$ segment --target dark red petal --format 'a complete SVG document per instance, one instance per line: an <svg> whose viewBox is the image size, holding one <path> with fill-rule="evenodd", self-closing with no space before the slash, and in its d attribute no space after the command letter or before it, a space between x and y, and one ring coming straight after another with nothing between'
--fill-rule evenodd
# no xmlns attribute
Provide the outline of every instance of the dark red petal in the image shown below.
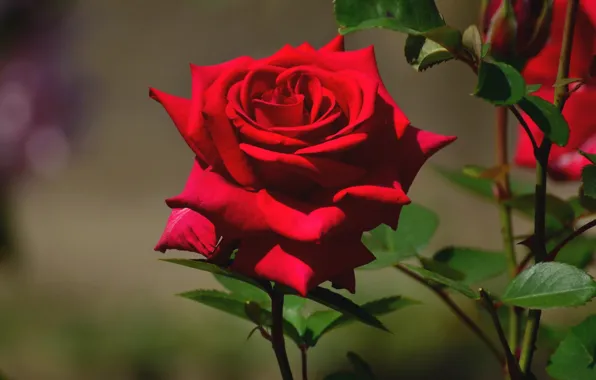
<svg viewBox="0 0 596 380"><path fill-rule="evenodd" d="M205 95L205 103L203 111L205 118L206 116L205 125L220 156L226 169L234 180L241 185L250 188L256 188L258 185L257 180L249 164L246 155L239 149L239 142L234 127L231 123L226 114L227 98L227 94L233 84L243 78L246 74L247 67L239 64L222 73L211 85ZM250 64L253 60L245 60L246 65Z"/></svg>
<svg viewBox="0 0 596 380"><path fill-rule="evenodd" d="M213 165L219 161L219 156L203 125L197 125L195 129L190 127L189 120L191 101L188 99L174 96L152 88L150 90L150 97L161 103L172 119L177 128L184 139L193 152L209 165Z"/></svg>
<svg viewBox="0 0 596 380"><path fill-rule="evenodd" d="M408 191L414 179L424 163L434 154L446 146L455 141L456 136L444 136L427 131L421 130L410 125L399 140L398 155L397 165L399 165L399 176L396 181L406 193Z"/></svg>
<svg viewBox="0 0 596 380"><path fill-rule="evenodd" d="M326 281L340 279L339 284L343 283L351 287L353 292L355 286L345 279L345 273L373 261L374 257L360 241L360 236L344 236L343 238L321 244L314 244L304 243L273 237L269 239L258 239L244 240L241 244L231 269L249 275L254 275L286 285L298 291L301 295L306 296L311 289Z"/></svg>
<svg viewBox="0 0 596 380"><path fill-rule="evenodd" d="M363 185L348 187L336 193L333 199L334 202L339 202L347 197L351 197L365 200L391 204L397 204L404 205L412 202L397 182L394 187L387 187L372 185Z"/></svg>
<svg viewBox="0 0 596 380"><path fill-rule="evenodd" d="M352 148L366 141L368 137L368 133L357 132L326 141L325 142L296 150L295 154L299 154L304 155L325 153L338 152L344 151Z"/></svg>
<svg viewBox="0 0 596 380"><path fill-rule="evenodd" d="M354 294L356 290L356 281L355 274L354 270L349 270L331 279L332 285L335 289L347 289L350 293Z"/></svg>
<svg viewBox="0 0 596 380"><path fill-rule="evenodd" d="M259 99L253 99L252 104L254 108L255 120L257 124L266 128L279 126L284 127L289 127L302 125L304 120L304 95L295 95L291 103L281 104L277 104Z"/></svg>
<svg viewBox="0 0 596 380"><path fill-rule="evenodd" d="M365 169L326 158L305 156L275 152L246 144L241 144L240 147L246 154L255 160L268 163L273 162L283 165L286 169L305 176L311 179L324 187L340 187L355 182L366 174Z"/></svg>
<svg viewBox="0 0 596 380"><path fill-rule="evenodd" d="M229 182L217 173L201 169L199 165L195 163L188 180L182 193L165 201L170 208L189 208L205 216L218 228L234 236L242 236L246 234L257 233L269 230L267 222L264 217L258 204L258 197L257 193L247 191Z"/></svg>
<svg viewBox="0 0 596 380"><path fill-rule="evenodd" d="M319 51L324 52L344 52L345 49L344 44L344 36L342 35L337 35L337 36L327 44L321 48L320 47Z"/></svg>
<svg viewBox="0 0 596 380"><path fill-rule="evenodd" d="M327 206L323 206L304 203L285 197L279 195L273 196L266 191L261 191L258 197L260 210L266 221L270 229L283 236L294 240L308 242L319 242L329 233L342 229L346 221L346 213L342 209L335 205Z"/></svg>
<svg viewBox="0 0 596 380"><path fill-rule="evenodd" d="M178 209L173 209L168 221L164 232L154 250L164 253L168 250L177 250L194 252L209 258L216 252L216 248L219 236L216 232L215 227L209 220L200 214L188 208Z"/></svg>

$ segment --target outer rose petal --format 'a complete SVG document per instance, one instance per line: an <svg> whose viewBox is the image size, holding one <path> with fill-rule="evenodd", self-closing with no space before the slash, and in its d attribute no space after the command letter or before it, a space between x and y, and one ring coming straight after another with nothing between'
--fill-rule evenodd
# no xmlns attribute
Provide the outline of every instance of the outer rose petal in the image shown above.
<svg viewBox="0 0 596 380"><path fill-rule="evenodd" d="M194 67L193 78L193 106L191 110L191 121L194 114L200 114L201 104L204 106L202 116L206 127L226 169L234 180L241 185L250 188L256 188L257 180L245 156L238 146L238 140L233 127L225 112L227 103L226 95L232 85L246 74L247 66L253 62L250 58L244 56L242 60L234 60L234 65L227 70L220 73L207 90L202 87L201 72ZM204 99L204 104L195 102L195 98Z"/></svg>
<svg viewBox="0 0 596 380"><path fill-rule="evenodd" d="M247 191L229 182L220 175L213 172L202 170L196 161L184 189L180 195L170 198L165 202L172 208L189 208L205 216L220 230L225 231L225 235L230 235L234 237L241 237L255 233L270 231L263 215L258 206L258 197L257 193Z"/></svg>
<svg viewBox="0 0 596 380"><path fill-rule="evenodd" d="M336 37L327 44L318 50L321 52L345 52L344 37L343 35L337 35Z"/></svg>
<svg viewBox="0 0 596 380"><path fill-rule="evenodd" d="M301 295L306 296L309 290L328 280L339 280L336 285L346 285L353 288L349 291L356 290L345 276L346 272L372 261L374 257L360 241L360 236L350 235L320 244L312 244L293 241L273 236L267 238L244 240L241 244L231 269L251 276L257 276L284 284L297 290Z"/></svg>
<svg viewBox="0 0 596 380"><path fill-rule="evenodd" d="M215 226L206 218L200 214L187 208L181 209L173 209L169 218L164 232L154 250L164 253L168 250L178 250L195 252L208 258L217 252L216 247L219 237L215 230Z"/></svg>
<svg viewBox="0 0 596 380"><path fill-rule="evenodd" d="M422 166L430 157L443 148L456 140L456 136L446 136L437 134L410 126L405 131L404 135L398 140L399 144L397 166L398 164L399 175L396 181L400 184L402 189L407 192L416 176Z"/></svg>
<svg viewBox="0 0 596 380"><path fill-rule="evenodd" d="M216 164L219 160L219 156L212 143L203 126L200 126L194 129L190 128L189 119L191 103L189 99L174 96L152 88L150 90L150 97L160 103L169 114L180 133L194 153L210 165Z"/></svg>

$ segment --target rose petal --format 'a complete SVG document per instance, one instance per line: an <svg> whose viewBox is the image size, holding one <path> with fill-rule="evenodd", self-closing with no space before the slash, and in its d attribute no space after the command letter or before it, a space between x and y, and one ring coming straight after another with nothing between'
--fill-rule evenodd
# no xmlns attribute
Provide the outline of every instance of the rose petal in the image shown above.
<svg viewBox="0 0 596 380"><path fill-rule="evenodd" d="M396 182L400 185L404 192L408 191L417 174L423 165L430 157L449 144L456 140L456 136L446 136L423 130L409 126L398 141L399 145L397 163L399 172L399 176Z"/></svg>
<svg viewBox="0 0 596 380"><path fill-rule="evenodd" d="M342 35L337 35L337 36L327 44L321 48L320 47L319 51L324 52L344 52L345 49L344 44L344 36Z"/></svg>
<svg viewBox="0 0 596 380"><path fill-rule="evenodd" d="M238 108L243 110L251 119L254 115L252 112L252 100L256 97L261 96L264 92L275 88L276 80L277 76L283 71L283 68L273 66L259 65L256 69L248 72L246 76L241 82L237 83L241 88L239 94L239 98L241 106ZM228 96L228 99L234 103L236 102L236 94L232 97Z"/></svg>
<svg viewBox="0 0 596 380"><path fill-rule="evenodd" d="M164 233L157 244L154 250L164 253L168 250L177 250L194 252L210 258L215 252L219 236L215 230L215 226L206 218L200 214L188 208L178 208L173 210L168 219Z"/></svg>
<svg viewBox="0 0 596 380"><path fill-rule="evenodd" d="M279 195L273 196L268 191L261 191L258 195L258 205L270 229L284 237L298 241L309 242L319 242L329 234L342 230L347 219L345 211L335 205L323 206L305 203Z"/></svg>
<svg viewBox="0 0 596 380"><path fill-rule="evenodd" d="M286 127L297 126L303 124L304 118L304 95L297 95L292 99L293 103L280 104L276 104L258 99L254 99L252 102L255 114L255 120L258 125L268 128L277 126Z"/></svg>
<svg viewBox="0 0 596 380"><path fill-rule="evenodd" d="M347 289L350 293L354 294L356 290L356 281L355 274L354 270L350 270L345 272L338 275L330 280L332 283L333 288L338 289Z"/></svg>
<svg viewBox="0 0 596 380"><path fill-rule="evenodd" d="M410 199L397 182L394 187L387 187L372 185L364 185L348 187L336 193L332 200L335 202L339 202L347 197L352 197L364 200L372 201L390 204L399 204L403 205L408 204L412 201Z"/></svg>
<svg viewBox="0 0 596 380"><path fill-rule="evenodd" d="M162 105L168 113L182 136L192 151L204 161L210 165L214 165L220 160L218 153L205 130L203 125L199 125L193 129L189 123L189 119L191 102L189 99L174 96L152 88L150 90L150 97L162 104Z"/></svg>
<svg viewBox="0 0 596 380"><path fill-rule="evenodd" d="M362 168L325 158L317 157L308 157L271 151L247 144L241 144L240 147L247 155L258 161L267 163L270 162L281 164L290 170L298 174L301 174L315 181L323 187L341 187L347 184L353 183L366 174L366 171Z"/></svg>
<svg viewBox="0 0 596 380"><path fill-rule="evenodd" d="M333 140L326 141L320 144L318 144L296 150L295 154L305 155L314 154L328 153L333 152L340 152L348 150L358 145L367 140L369 134L365 133L354 133L339 137Z"/></svg>
<svg viewBox="0 0 596 380"><path fill-rule="evenodd" d="M309 43L307 42L305 42L303 43L296 48L299 50L300 50L308 52L314 52L315 50L313 46Z"/></svg>
<svg viewBox="0 0 596 380"><path fill-rule="evenodd" d="M205 93L205 101L203 113L206 118L205 125L220 156L227 170L232 178L239 184L248 188L254 188L258 187L257 179L254 174L250 166L246 157L239 147L239 142L236 134L235 129L226 115L227 98L226 96L231 86L236 82L246 75L247 66L236 65L232 68L224 72L216 79ZM251 60L246 60L246 64L250 64Z"/></svg>
<svg viewBox="0 0 596 380"><path fill-rule="evenodd" d="M217 173L201 169L199 164L195 162L188 180L182 193L177 196L168 199L166 202L170 208L189 208L203 215L219 229L234 236L243 236L270 230L258 204L258 194L247 191L229 182Z"/></svg>
<svg viewBox="0 0 596 380"><path fill-rule="evenodd" d="M306 296L309 291L325 281L337 279L345 279L345 272L373 261L374 257L360 241L360 236L350 236L320 244L302 243L274 237L267 239L255 239L245 240L241 243L235 260L231 267L232 270L251 276L257 276L286 285L298 291L302 296ZM354 287L348 281L347 285L354 291Z"/></svg>

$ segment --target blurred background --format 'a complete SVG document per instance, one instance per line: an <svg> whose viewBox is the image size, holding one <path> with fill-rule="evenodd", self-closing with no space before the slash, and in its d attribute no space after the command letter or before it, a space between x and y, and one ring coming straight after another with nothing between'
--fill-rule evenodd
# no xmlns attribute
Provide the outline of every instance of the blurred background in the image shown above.
<svg viewBox="0 0 596 380"><path fill-rule="evenodd" d="M0 96L0 190L9 207L16 254L0 270L0 368L12 379L279 379L279 375L269 343L257 336L246 340L251 324L173 295L196 288L221 288L210 275L157 261L162 255L152 251L170 213L163 200L179 192L191 166L192 154L161 107L148 98L148 86L185 96L190 94L189 62L201 65L220 63L240 55L268 56L287 43L297 45L305 41L320 47L337 34L330 0L100 0L56 1L0 0L0 20L18 20L0 23L2 34L18 36L8 41L1 37ZM394 335L355 325L331 334L310 352L311 379L322 379L328 373L348 366L344 353L354 351L370 362L380 379L501 379L500 370L487 350L429 291L393 270L358 273L358 301L399 293L425 303L382 318ZM433 158L434 163L453 167L469 164L492 165L492 107L470 96L476 80L463 64L450 63L416 74L404 61L402 36L382 30L349 35L347 49L375 44L379 67L387 87L415 126L441 133L458 135L460 140ZM450 243L498 249L500 241L496 208L456 190L426 167L411 189L412 199L439 212L443 222L427 253ZM463 28L476 21L478 0L438 0L439 5L449 23ZM582 308L569 313L547 312L545 319L565 326L579 322L589 310ZM9 19L2 16L13 3L24 7ZM484 320L473 304L457 299L475 317ZM297 369L299 352L288 344L292 363ZM556 191L570 194L575 187L558 187ZM543 352L537 364L544 363L549 352ZM517 220L520 231L528 225ZM503 287L498 279L490 286ZM530 180L533 173L520 172Z"/></svg>

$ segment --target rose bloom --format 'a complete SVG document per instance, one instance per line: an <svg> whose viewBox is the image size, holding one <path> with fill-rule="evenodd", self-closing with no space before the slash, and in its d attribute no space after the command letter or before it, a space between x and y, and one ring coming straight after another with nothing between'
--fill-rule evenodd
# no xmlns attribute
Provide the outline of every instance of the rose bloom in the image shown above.
<svg viewBox="0 0 596 380"><path fill-rule="evenodd" d="M196 252L218 263L227 263L233 250L238 249L229 269L246 275L274 281L290 286L303 295L322 282L329 281L336 287L355 291L354 269L375 259L361 241L362 233L384 223L396 229L401 208L411 202L406 194L419 169L429 157L455 139L416 129L398 108L381 82L372 47L345 53L343 38L339 36L318 51L306 43L296 48L287 45L271 57L256 60L244 56L215 66L192 66L192 94L190 100L151 89L151 96L163 105L197 158L183 192L165 202L173 210L156 250L163 251L174 249Z"/></svg>
<svg viewBox="0 0 596 380"><path fill-rule="evenodd" d="M538 54L547 41L550 23L552 14L551 9L553 0L483 0L481 18L482 30L485 41L491 44L491 54L502 60L524 61ZM507 6L510 6L509 12Z"/></svg>
<svg viewBox="0 0 596 380"><path fill-rule="evenodd" d="M564 147L553 146L549 162L549 175L556 180L575 180L580 179L582 168L590 162L578 153L578 149L591 153L596 153L596 114L594 110L596 106L596 80L590 73L596 51L596 1L581 1L576 23L569 78L581 78L585 83L578 90L573 91L565 106L563 113L570 126L570 136L568 144ZM560 56L567 3L567 0L555 0L550 40L541 53L529 62L523 73L528 84L542 84L540 90L533 94L553 103L556 78ZM527 167L536 167L531 140L519 125L519 138L514 161L519 165ZM544 135L526 114L524 118L529 125L534 136L539 143ZM571 84L569 89L573 89L578 84Z"/></svg>

